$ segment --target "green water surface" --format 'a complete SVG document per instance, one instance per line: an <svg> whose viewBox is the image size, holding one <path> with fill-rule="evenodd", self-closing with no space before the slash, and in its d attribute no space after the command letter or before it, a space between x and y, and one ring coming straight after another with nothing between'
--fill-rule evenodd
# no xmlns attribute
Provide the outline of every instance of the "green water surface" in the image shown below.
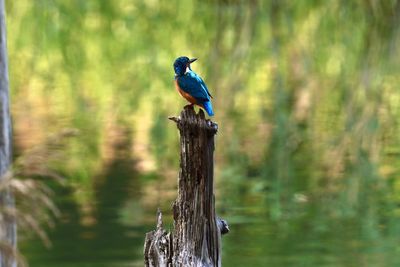
<svg viewBox="0 0 400 267"><path fill-rule="evenodd" d="M163 210L166 228L172 228L171 205L176 196L176 185L179 166L179 140L177 128L166 117L178 114L186 102L174 90L172 62L179 56L199 57L191 68L203 77L213 95L214 119L219 124L215 154L215 194L218 214L229 222L231 231L222 241L223 266L322 267L400 267L400 89L400 1L304 1L274 0L163 1L159 0L16 0L6 2L9 64L15 157L20 157L66 129L73 129L78 135L68 139L62 147L52 147L63 156L44 158L47 167L64 177L65 186L48 182L54 193L52 198L62 212L54 227L46 226L46 217L41 218L52 245L47 248L31 228L19 227L19 249L31 267L143 266L143 246L145 233L155 228L155 214L158 207ZM32 177L46 181L45 177ZM26 206L23 213L30 214Z"/></svg>

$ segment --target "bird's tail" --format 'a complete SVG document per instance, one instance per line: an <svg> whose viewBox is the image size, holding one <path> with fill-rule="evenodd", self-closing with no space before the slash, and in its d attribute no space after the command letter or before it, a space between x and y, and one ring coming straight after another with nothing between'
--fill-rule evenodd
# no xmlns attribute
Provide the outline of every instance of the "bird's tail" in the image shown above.
<svg viewBox="0 0 400 267"><path fill-rule="evenodd" d="M212 106L211 101L207 101L203 103L203 106L209 116L213 116L214 114Z"/></svg>

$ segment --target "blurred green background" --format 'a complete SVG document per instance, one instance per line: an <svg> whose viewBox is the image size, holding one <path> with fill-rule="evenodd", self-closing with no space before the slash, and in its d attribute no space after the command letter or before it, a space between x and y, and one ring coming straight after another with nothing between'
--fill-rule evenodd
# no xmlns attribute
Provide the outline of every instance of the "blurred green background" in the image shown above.
<svg viewBox="0 0 400 267"><path fill-rule="evenodd" d="M53 197L62 214L48 234L52 244L49 249L29 231L20 232L19 248L31 266L43 267L124 266L143 266L142 250L145 233L155 228L155 210L161 206L167 225L171 226L171 204L176 196L176 184L179 165L179 137L175 125L166 119L171 115L177 115L186 103L174 90L172 62L179 56L199 57L192 69L204 78L214 98L215 121L219 124L215 155L216 197L218 214L230 223L231 233L223 238L223 266L305 266L309 267L348 266L395 267L400 265L400 96L400 0L307 1L277 0L273 1L243 0L196 1L76 0L6 0L9 62L15 153L17 157L46 142L50 136L71 128L79 131L78 136L67 141L62 160L48 159L48 166L66 178L67 186L51 185L55 193Z"/></svg>

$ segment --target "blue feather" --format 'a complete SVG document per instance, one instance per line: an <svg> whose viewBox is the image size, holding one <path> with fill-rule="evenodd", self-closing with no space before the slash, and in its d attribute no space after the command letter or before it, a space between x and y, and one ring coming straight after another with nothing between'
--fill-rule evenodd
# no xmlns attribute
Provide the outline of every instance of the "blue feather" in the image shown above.
<svg viewBox="0 0 400 267"><path fill-rule="evenodd" d="M210 94L207 87L204 82L196 73L192 71L188 71L185 75L181 76L178 77L178 83L181 89L183 90L192 96L200 103L211 100L210 99Z"/></svg>
<svg viewBox="0 0 400 267"><path fill-rule="evenodd" d="M203 103L203 106L206 111L207 112L209 116L213 116L214 115L211 102L209 101L207 101Z"/></svg>

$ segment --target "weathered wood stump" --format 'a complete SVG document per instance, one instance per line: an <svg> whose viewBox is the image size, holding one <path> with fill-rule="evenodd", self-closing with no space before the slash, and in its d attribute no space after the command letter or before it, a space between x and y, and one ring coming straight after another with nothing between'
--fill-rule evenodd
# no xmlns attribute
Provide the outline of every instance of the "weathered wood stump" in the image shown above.
<svg viewBox="0 0 400 267"><path fill-rule="evenodd" d="M151 232L146 235L144 254L145 260L145 266L221 266L221 234L227 233L229 229L225 221L216 218L215 207L213 180L213 166L214 136L217 132L217 124L205 119L204 113L201 109L197 115L192 106L186 106L179 117L172 117L171 120L175 121L180 132L181 153L180 158L180 171L178 181L178 195L173 205L174 229L172 235L163 230L160 211L158 216L157 230Z"/></svg>

